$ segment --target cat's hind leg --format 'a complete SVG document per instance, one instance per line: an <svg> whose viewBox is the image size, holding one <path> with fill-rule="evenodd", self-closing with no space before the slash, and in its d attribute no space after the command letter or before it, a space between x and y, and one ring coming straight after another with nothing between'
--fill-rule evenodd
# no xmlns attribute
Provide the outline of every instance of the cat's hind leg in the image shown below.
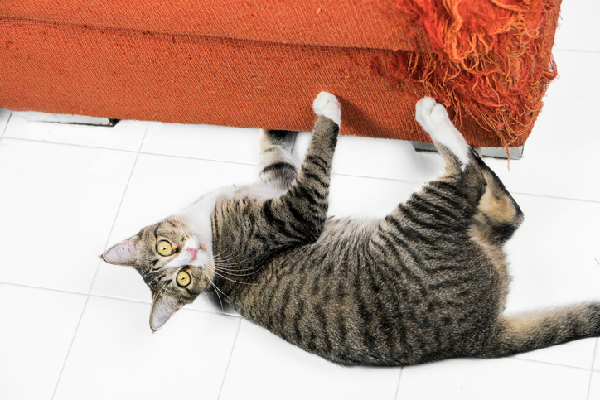
<svg viewBox="0 0 600 400"><path fill-rule="evenodd" d="M498 177L484 162L477 154L475 158L482 172L486 182L486 190L481 199L478 206L478 213L474 216L472 228L479 238L485 238L486 241L498 244L502 244L512 237L512 236L524 220L524 216L519 206Z"/></svg>
<svg viewBox="0 0 600 400"><path fill-rule="evenodd" d="M481 357L503 357L565 343L579 339L600 336L600 303L594 301L523 313L519 315L504 315L499 317L495 330L483 349L471 355Z"/></svg>
<svg viewBox="0 0 600 400"><path fill-rule="evenodd" d="M260 176L262 181L274 184L279 189L288 189L297 176L297 169L292 154L293 149L298 132L281 130L267 130L261 129L259 140L259 156L262 169Z"/></svg>
<svg viewBox="0 0 600 400"><path fill-rule="evenodd" d="M472 170L477 170L483 177L485 190L479 200L476 214L474 215L472 228L475 235L486 242L503 243L510 238L523 221L523 215L518 205L498 177L484 162L481 158L466 142L460 133L452 124L444 107L431 98L425 97L418 102L416 108L416 119L430 136L444 161L445 167L444 175L439 180L452 180L462 175L469 165Z"/></svg>
<svg viewBox="0 0 600 400"><path fill-rule="evenodd" d="M444 174L439 178L428 182L405 202L401 204L383 220L373 237L373 246L381 248L389 248L396 243L412 252L415 265L420 265L425 257L433 265L438 263L443 266L446 260L456 259L455 253L462 243L468 242L468 231L471 219L477 212L477 207L486 187L485 179L472 151L460 133L452 124L444 107L429 97L425 97L416 104L416 119L431 137L444 161Z"/></svg>

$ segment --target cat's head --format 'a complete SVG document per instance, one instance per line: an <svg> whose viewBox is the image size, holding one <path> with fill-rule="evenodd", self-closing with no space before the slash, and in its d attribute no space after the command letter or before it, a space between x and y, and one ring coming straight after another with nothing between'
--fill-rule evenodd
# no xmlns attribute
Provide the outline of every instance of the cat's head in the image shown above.
<svg viewBox="0 0 600 400"><path fill-rule="evenodd" d="M154 331L162 327L171 316L180 308L186 304L190 303L201 293L209 287L214 277L214 262L211 243L211 238L203 238L200 234L193 233L181 217L171 216L156 224L150 225L140 230L138 234L115 245L105 252L101 257L108 263L136 268L152 292L152 309L150 319L150 326Z"/></svg>

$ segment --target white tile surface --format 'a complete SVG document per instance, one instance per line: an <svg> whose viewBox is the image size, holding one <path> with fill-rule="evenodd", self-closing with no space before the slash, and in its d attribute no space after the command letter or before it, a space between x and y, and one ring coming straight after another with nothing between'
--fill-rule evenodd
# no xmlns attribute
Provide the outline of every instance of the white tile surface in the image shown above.
<svg viewBox="0 0 600 400"><path fill-rule="evenodd" d="M511 163L509 172L505 160L490 160L489 163L511 191L515 192L600 201L600 159L597 155L597 150L600 145L600 101L597 94L600 90L600 80L595 78L600 64L600 53L587 53L556 51L555 55L560 77L550 85L544 100L545 105L525 146L523 159Z"/></svg>
<svg viewBox="0 0 600 400"><path fill-rule="evenodd" d="M39 141L70 144L130 151L138 151L140 147L149 124L148 122L122 120L114 127L93 126L74 124L68 124L33 122L28 122L21 114L14 112L5 132L5 137L24 139Z"/></svg>
<svg viewBox="0 0 600 400"><path fill-rule="evenodd" d="M415 152L413 146L410 142L388 139L356 137L340 135L338 141L333 166L333 174L399 180L414 183L418 183L437 178L441 173L443 166L441 159L437 154L425 152ZM310 139L310 133L302 132L298 137L294 152L297 159L301 160L308 146Z"/></svg>
<svg viewBox="0 0 600 400"><path fill-rule="evenodd" d="M6 127L11 116L11 111L4 109L0 109L0 138L2 138L6 129Z"/></svg>
<svg viewBox="0 0 600 400"><path fill-rule="evenodd" d="M12 400L50 399L54 391L73 338L86 300L86 296L40 289L20 287L7 284L0 284L0 399Z"/></svg>
<svg viewBox="0 0 600 400"><path fill-rule="evenodd" d="M328 215L333 216L350 216L368 218L382 218L396 208L400 202L404 201L416 190L421 186L420 184L366 177L362 177L339 175L333 175L330 190Z"/></svg>
<svg viewBox="0 0 600 400"><path fill-rule="evenodd" d="M597 340L595 337L582 340L574 341L566 344L538 350L527 353L516 355L515 358L525 360L539 361L546 363L574 367L584 369L590 369L594 363Z"/></svg>
<svg viewBox="0 0 600 400"><path fill-rule="evenodd" d="M5 250L0 252L0 281L71 291L88 293L99 262L98 257L104 247L136 157L135 153L26 141L4 138L0 142L0 222L0 240Z"/></svg>
<svg viewBox="0 0 600 400"><path fill-rule="evenodd" d="M590 400L600 400L600 372L595 372L592 373L592 374L590 382L590 387L589 394L587 399Z"/></svg>
<svg viewBox="0 0 600 400"><path fill-rule="evenodd" d="M597 17L600 13L600 3L595 1L581 0L562 1L559 25L555 37L555 48L563 50L600 51L600 27L597 23Z"/></svg>
<svg viewBox="0 0 600 400"><path fill-rule="evenodd" d="M600 339L597 339L597 345L595 349L594 363L593 368L596 371L600 371Z"/></svg>
<svg viewBox="0 0 600 400"><path fill-rule="evenodd" d="M219 400L240 399L287 399L364 399L393 400L397 387L400 368L390 368L342 367L305 352L276 337L266 330L243 319Z"/></svg>
<svg viewBox="0 0 600 400"><path fill-rule="evenodd" d="M598 284L600 280L600 269L596 260L600 260L600 229L600 203L568 200L544 197L517 195L516 199L525 214L525 221L506 247L511 265L511 271L513 278L507 306L509 310L518 311L541 307L595 299L600 299Z"/></svg>
<svg viewBox="0 0 600 400"><path fill-rule="evenodd" d="M195 311L180 310L161 331L152 334L148 325L146 304L93 297L88 302L56 392L54 400L135 399L155 400L185 398L217 399L240 322L239 317L230 317Z"/></svg>
<svg viewBox="0 0 600 400"><path fill-rule="evenodd" d="M434 399L455 400L479 400L484 398L488 400L527 400L531 399L558 400L585 400L587 397L590 372L585 370L514 359L501 359L497 360L450 360L428 365L409 367L403 369L396 399L427 400Z"/></svg>
<svg viewBox="0 0 600 400"><path fill-rule="evenodd" d="M151 123L142 148L142 152L221 161L229 161L239 163L258 164L258 129L245 129L203 125L163 124L157 123Z"/></svg>

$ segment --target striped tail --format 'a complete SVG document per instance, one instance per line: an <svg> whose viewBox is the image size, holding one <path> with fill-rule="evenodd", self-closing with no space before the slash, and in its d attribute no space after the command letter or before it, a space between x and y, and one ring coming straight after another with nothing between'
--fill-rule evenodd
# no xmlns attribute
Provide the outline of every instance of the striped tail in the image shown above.
<svg viewBox="0 0 600 400"><path fill-rule="evenodd" d="M501 316L499 322L499 328L487 351L480 356L487 357L502 357L566 343L578 339L600 336L600 302L588 302L568 306L525 313L513 316Z"/></svg>

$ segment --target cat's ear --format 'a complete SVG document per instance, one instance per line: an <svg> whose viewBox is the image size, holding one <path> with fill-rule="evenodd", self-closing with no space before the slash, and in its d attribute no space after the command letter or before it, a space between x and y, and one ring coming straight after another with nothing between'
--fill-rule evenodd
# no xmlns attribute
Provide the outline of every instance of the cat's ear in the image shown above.
<svg viewBox="0 0 600 400"><path fill-rule="evenodd" d="M153 300L152 309L150 317L150 326L153 331L156 331L161 328L174 313L181 308L182 304L181 305L175 297L164 294L153 295Z"/></svg>
<svg viewBox="0 0 600 400"><path fill-rule="evenodd" d="M136 235L115 245L105 252L102 257L105 262L112 264L126 266L136 266L138 261L138 256L137 247L140 241L139 236Z"/></svg>

